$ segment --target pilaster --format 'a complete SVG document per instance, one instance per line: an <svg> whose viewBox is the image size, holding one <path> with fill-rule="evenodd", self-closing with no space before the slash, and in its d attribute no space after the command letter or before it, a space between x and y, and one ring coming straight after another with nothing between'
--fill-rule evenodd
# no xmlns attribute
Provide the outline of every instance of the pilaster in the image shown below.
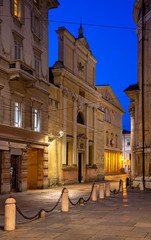
<svg viewBox="0 0 151 240"><path fill-rule="evenodd" d="M63 136L62 153L62 164L65 165L66 163L66 140L67 124L67 94L64 90L63 95L63 109L64 107L63 114L63 130L65 134Z"/></svg>
<svg viewBox="0 0 151 240"><path fill-rule="evenodd" d="M93 125L94 131L94 149L93 153L94 165L96 165L96 117L97 109L95 108L93 109L94 119L94 127Z"/></svg>
<svg viewBox="0 0 151 240"><path fill-rule="evenodd" d="M77 100L74 96L73 98L74 103L73 106L73 163L72 161L73 165L77 165Z"/></svg>
<svg viewBox="0 0 151 240"><path fill-rule="evenodd" d="M87 135L86 144L86 165L89 165L89 106L90 105L86 104L86 137Z"/></svg>

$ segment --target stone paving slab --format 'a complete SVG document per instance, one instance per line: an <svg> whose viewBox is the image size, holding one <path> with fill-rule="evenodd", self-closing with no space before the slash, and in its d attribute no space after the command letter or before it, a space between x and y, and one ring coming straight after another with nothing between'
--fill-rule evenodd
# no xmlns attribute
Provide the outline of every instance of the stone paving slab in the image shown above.
<svg viewBox="0 0 151 240"><path fill-rule="evenodd" d="M33 221L27 223L22 217L17 214L17 221L16 230L8 232L2 230L3 224L4 224L2 216L0 216L0 224L1 228L0 233L0 240L41 240L39 239L50 240L92 240L141 240L146 239L151 240L151 191L146 190L141 192L137 189L128 189L126 195L122 193L115 195L112 194L111 197L103 199L99 199L95 202L89 201L84 207L78 206L74 207L70 205L69 212L65 213L62 212L59 204L58 209L51 213L44 219L40 219ZM43 206L48 208L52 207L58 198L59 197L61 188L50 191L42 190L30 193L21 193L12 195L15 197L26 214L34 214L36 210ZM70 191L71 198L76 202L81 195L87 198L92 186L89 184L82 187L82 185L74 187ZM3 213L2 205L3 206L5 196L0 197L0 212Z"/></svg>

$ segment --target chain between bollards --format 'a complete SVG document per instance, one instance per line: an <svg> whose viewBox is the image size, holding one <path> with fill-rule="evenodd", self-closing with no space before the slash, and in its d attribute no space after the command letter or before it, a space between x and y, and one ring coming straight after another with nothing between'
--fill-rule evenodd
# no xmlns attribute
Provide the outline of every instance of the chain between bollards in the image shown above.
<svg viewBox="0 0 151 240"><path fill-rule="evenodd" d="M5 225L4 229L7 231L10 231L15 229L16 213L16 211L24 218L28 220L35 220L39 218L45 219L45 214L48 213L52 212L58 205L61 199L62 199L61 206L62 212L68 212L69 210L69 202L74 206L78 205L84 206L84 204L88 202L91 198L92 196L92 201L97 201L97 184L93 183L89 197L85 200L83 197L79 198L79 199L77 202L73 203L68 194L68 190L65 188L63 188L60 196L54 207L49 210L44 209L40 209L38 212L38 213L31 217L29 217L22 213L22 212L16 203L15 199L11 197L6 200L5 203ZM102 199L104 198L104 183L100 183L99 186L99 198ZM110 195L110 184L109 182L105 182L105 193L106 197L109 197ZM123 182L121 179L119 183L119 188L118 192L123 191Z"/></svg>

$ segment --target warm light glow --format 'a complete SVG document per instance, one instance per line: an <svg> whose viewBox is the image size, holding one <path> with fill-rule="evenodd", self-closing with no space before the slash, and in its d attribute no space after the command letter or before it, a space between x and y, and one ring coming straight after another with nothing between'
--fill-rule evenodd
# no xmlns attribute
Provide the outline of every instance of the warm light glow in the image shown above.
<svg viewBox="0 0 151 240"><path fill-rule="evenodd" d="M18 0L14 0L14 15L18 17Z"/></svg>
<svg viewBox="0 0 151 240"><path fill-rule="evenodd" d="M59 133L59 134L61 138L64 134L63 130L60 130Z"/></svg>

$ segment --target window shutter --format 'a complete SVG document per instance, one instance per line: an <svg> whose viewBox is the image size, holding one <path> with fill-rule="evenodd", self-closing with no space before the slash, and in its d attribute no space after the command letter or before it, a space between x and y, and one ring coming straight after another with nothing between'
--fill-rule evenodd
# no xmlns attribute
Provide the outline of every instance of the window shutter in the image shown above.
<svg viewBox="0 0 151 240"><path fill-rule="evenodd" d="M31 129L34 130L34 109L35 108L31 107Z"/></svg>
<svg viewBox="0 0 151 240"><path fill-rule="evenodd" d="M3 113L4 109L3 108L3 98L4 97L0 96L0 123L4 122L3 121Z"/></svg>
<svg viewBox="0 0 151 240"><path fill-rule="evenodd" d="M21 44L22 43L18 42L18 51L17 58L20 59L21 59Z"/></svg>
<svg viewBox="0 0 151 240"><path fill-rule="evenodd" d="M24 129L25 125L25 105L23 104L21 104L21 111L22 115L21 113L22 117L22 124L21 124Z"/></svg>
<svg viewBox="0 0 151 240"><path fill-rule="evenodd" d="M0 0L0 6L3 6L3 0Z"/></svg>
<svg viewBox="0 0 151 240"><path fill-rule="evenodd" d="M35 25L34 27L34 15L35 15L34 11L31 11L31 29L34 34Z"/></svg>
<svg viewBox="0 0 151 240"><path fill-rule="evenodd" d="M39 110L39 131L40 133L43 129L42 124L42 112L43 111Z"/></svg>
<svg viewBox="0 0 151 240"><path fill-rule="evenodd" d="M10 12L13 16L14 14L14 0L10 0Z"/></svg>
<svg viewBox="0 0 151 240"><path fill-rule="evenodd" d="M24 24L25 22L25 5L24 0L22 0L21 3L21 23Z"/></svg>
<svg viewBox="0 0 151 240"><path fill-rule="evenodd" d="M17 59L18 58L17 47L17 41L15 39L14 44L14 58Z"/></svg>

